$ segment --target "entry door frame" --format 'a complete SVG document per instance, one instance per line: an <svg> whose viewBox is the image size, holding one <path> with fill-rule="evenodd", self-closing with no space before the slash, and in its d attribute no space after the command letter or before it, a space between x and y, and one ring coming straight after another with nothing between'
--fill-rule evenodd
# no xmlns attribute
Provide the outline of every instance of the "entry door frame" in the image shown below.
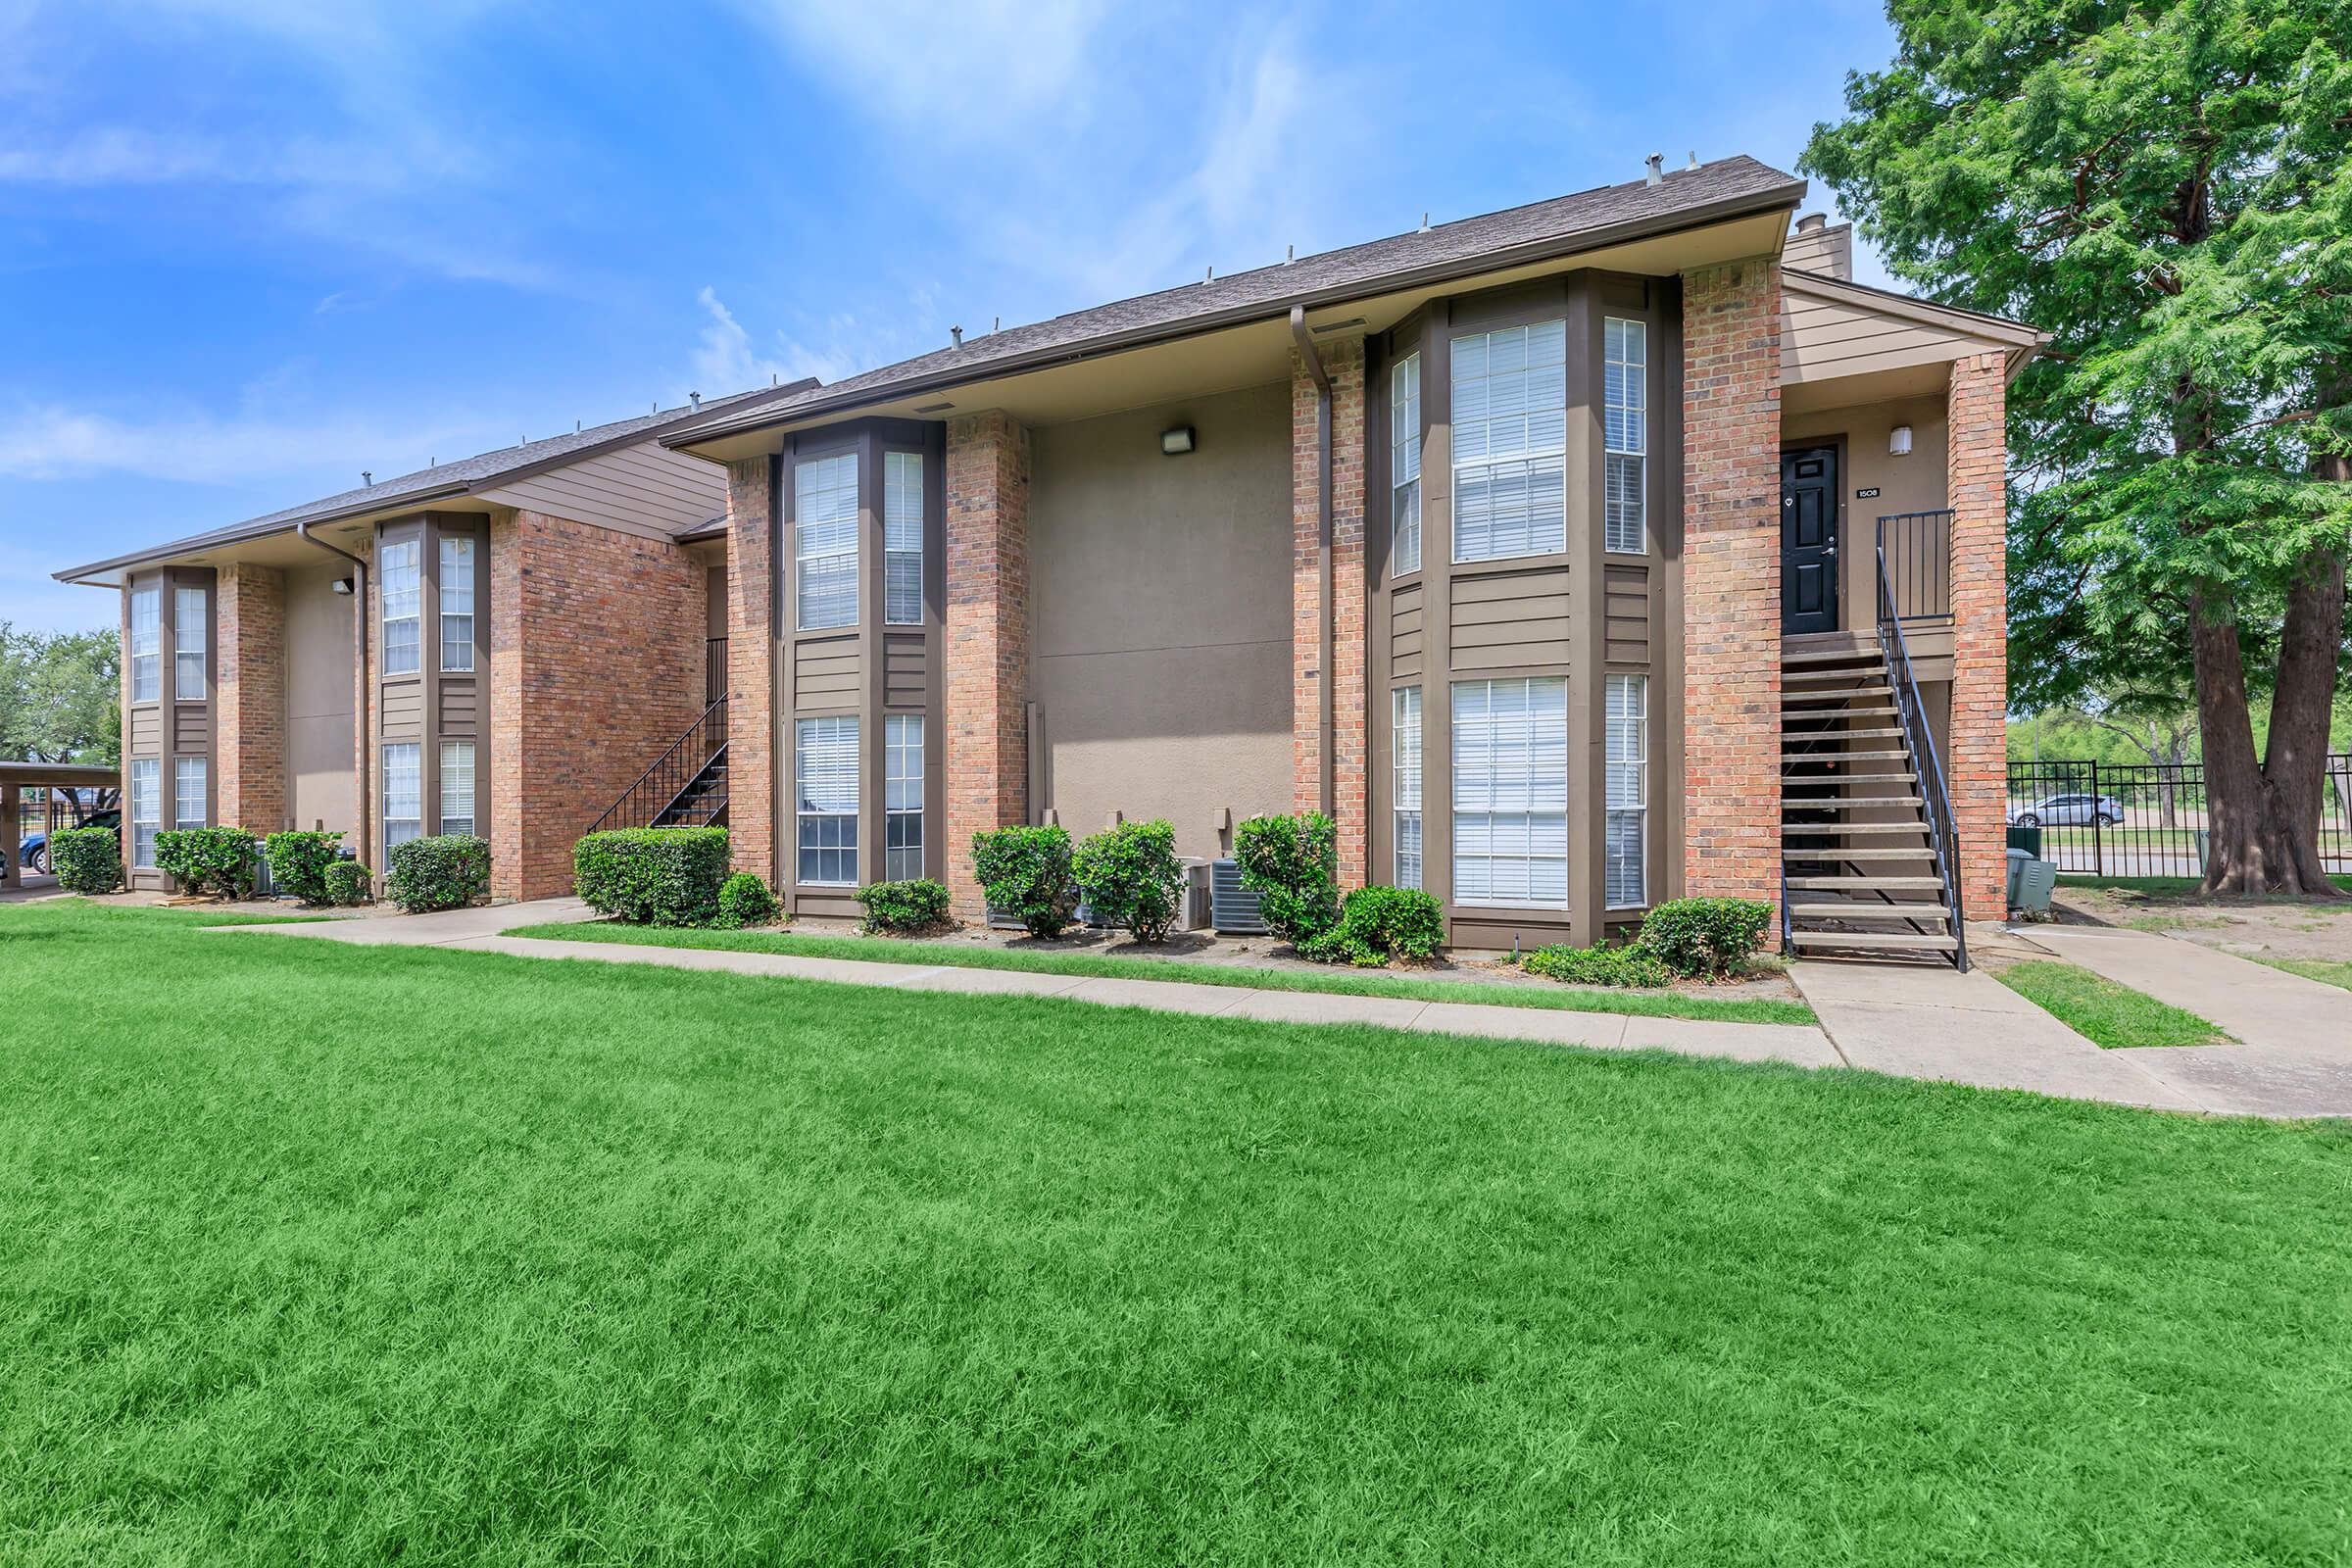
<svg viewBox="0 0 2352 1568"><path fill-rule="evenodd" d="M1829 630L1844 630L1848 550L1855 542L1849 538L1847 485L1849 471L1847 434L1841 432L1785 438L1779 451L1783 466L1794 454L1825 449L1833 454L1834 472L1831 492L1834 508L1833 529L1837 545L1837 568L1833 573L1833 597L1838 624ZM1806 635L1788 631L1783 599L1782 635ZM1783 508L1784 540L1787 524Z"/></svg>

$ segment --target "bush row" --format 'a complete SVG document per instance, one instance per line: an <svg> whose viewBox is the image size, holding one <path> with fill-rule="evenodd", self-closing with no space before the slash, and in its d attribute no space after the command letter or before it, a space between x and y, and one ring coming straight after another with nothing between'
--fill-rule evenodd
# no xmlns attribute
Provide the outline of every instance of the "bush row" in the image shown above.
<svg viewBox="0 0 2352 1568"><path fill-rule="evenodd" d="M1605 987L1659 988L1681 979L1727 980L1741 976L1771 917L1772 906L1757 901L1705 897L1667 901L1648 910L1635 939L1625 945L1583 949L1554 945L1528 954L1521 962L1529 971L1563 982Z"/></svg>
<svg viewBox="0 0 2352 1568"><path fill-rule="evenodd" d="M1032 936L1052 939L1073 923L1082 901L1097 923L1125 929L1140 943L1163 942L1181 914L1186 877L1170 822L1158 820L1118 824L1074 846L1067 832L1058 826L1007 827L974 836L973 869L991 907L1010 912Z"/></svg>

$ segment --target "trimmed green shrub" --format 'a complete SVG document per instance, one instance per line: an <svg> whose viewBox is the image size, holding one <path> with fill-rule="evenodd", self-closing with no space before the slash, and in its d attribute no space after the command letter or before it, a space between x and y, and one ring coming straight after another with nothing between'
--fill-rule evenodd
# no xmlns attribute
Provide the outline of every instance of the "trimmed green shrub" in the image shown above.
<svg viewBox="0 0 2352 1568"><path fill-rule="evenodd" d="M285 831L270 835L264 846L273 885L278 893L297 898L304 906L318 906L328 903L325 873L339 853L341 834L312 831Z"/></svg>
<svg viewBox="0 0 2352 1568"><path fill-rule="evenodd" d="M1245 820L1235 832L1235 857L1244 885L1258 896L1261 916L1274 936L1300 948L1333 928L1338 921L1336 831L1332 820L1318 811L1287 816L1267 816Z"/></svg>
<svg viewBox="0 0 2352 1568"><path fill-rule="evenodd" d="M1320 962L1346 962L1364 967L1381 966L1398 957L1424 960L1434 957L1444 943L1443 909L1435 897L1421 890L1370 885L1348 894L1343 905L1338 925L1299 947L1300 955Z"/></svg>
<svg viewBox="0 0 2352 1568"><path fill-rule="evenodd" d="M337 860L326 866L322 874L323 891L327 902L339 906L355 906L371 902L372 871L365 864L350 860Z"/></svg>
<svg viewBox="0 0 2352 1568"><path fill-rule="evenodd" d="M1140 943L1161 943L1181 913L1186 872L1176 853L1173 825L1163 819L1145 822L1123 822L1082 841L1073 853L1072 872L1098 924L1124 928Z"/></svg>
<svg viewBox="0 0 2352 1568"><path fill-rule="evenodd" d="M1684 898L1656 905L1642 921L1638 942L1682 976L1692 978L1729 978L1742 973L1772 915L1771 906L1762 902L1728 898Z"/></svg>
<svg viewBox="0 0 2352 1568"><path fill-rule="evenodd" d="M210 894L232 899L246 897L254 886L259 846L253 833L238 827L210 827L159 831L156 838L156 866L174 878L184 892L194 895Z"/></svg>
<svg viewBox="0 0 2352 1568"><path fill-rule="evenodd" d="M437 835L406 841L391 849L386 897L404 912L414 914L465 907L489 891L490 842L479 835Z"/></svg>
<svg viewBox="0 0 2352 1568"><path fill-rule="evenodd" d="M865 934L921 934L949 923L950 892L943 884L926 878L871 884L858 889L855 896L865 911L859 930Z"/></svg>
<svg viewBox="0 0 2352 1568"><path fill-rule="evenodd" d="M1638 945L1616 947L1581 948L1557 945L1537 949L1523 956L1522 965L1527 971L1560 982L1579 985L1619 988L1666 988L1677 978L1665 961Z"/></svg>
<svg viewBox="0 0 2352 1568"><path fill-rule="evenodd" d="M972 853L975 874L991 906L1011 912L1033 937L1054 938L1072 923L1079 896L1072 872L1072 847L1067 831L1057 826L1013 826L975 834Z"/></svg>
<svg viewBox="0 0 2352 1568"><path fill-rule="evenodd" d="M699 826L614 830L588 834L574 848L575 890L599 913L633 923L665 926L707 925L718 915L720 892L728 876L729 836L725 828Z"/></svg>
<svg viewBox="0 0 2352 1568"><path fill-rule="evenodd" d="M717 898L717 911L710 924L722 929L736 929L774 922L780 909L779 902L767 883L754 873L746 871L731 874L722 885Z"/></svg>
<svg viewBox="0 0 2352 1568"><path fill-rule="evenodd" d="M96 826L62 830L49 837L47 850L49 864L63 890L80 894L109 894L121 886L123 880L119 830L109 827Z"/></svg>

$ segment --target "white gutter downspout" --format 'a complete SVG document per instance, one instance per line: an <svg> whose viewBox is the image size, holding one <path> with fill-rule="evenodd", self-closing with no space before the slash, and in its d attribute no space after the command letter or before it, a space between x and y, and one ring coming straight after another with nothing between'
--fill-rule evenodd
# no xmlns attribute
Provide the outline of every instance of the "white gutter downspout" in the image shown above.
<svg viewBox="0 0 2352 1568"><path fill-rule="evenodd" d="M1320 809L1336 822L1336 770L1333 753L1336 722L1336 683L1332 666L1334 650L1333 493L1333 386L1306 325L1303 306L1293 305L1290 314L1291 330L1304 364L1317 386L1318 414L1319 529L1318 533L1319 764Z"/></svg>

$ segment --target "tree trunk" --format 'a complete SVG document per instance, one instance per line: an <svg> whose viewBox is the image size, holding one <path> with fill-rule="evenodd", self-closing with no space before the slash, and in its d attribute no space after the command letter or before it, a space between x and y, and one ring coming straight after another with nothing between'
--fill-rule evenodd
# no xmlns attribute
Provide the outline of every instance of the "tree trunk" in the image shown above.
<svg viewBox="0 0 2352 1568"><path fill-rule="evenodd" d="M2190 602L2190 629L2199 720L2202 734L2210 847L2200 893L2250 896L2297 888L2278 801L2263 774L2255 754L2243 665L2233 621L2209 617L2203 593L2193 593Z"/></svg>
<svg viewBox="0 0 2352 1568"><path fill-rule="evenodd" d="M2320 857L2318 839L2326 782L2325 772L2345 612L2346 569L2342 558L2325 550L2314 551L2289 592L2263 771L2267 785L2278 803L2297 891L2314 898L2342 898Z"/></svg>

